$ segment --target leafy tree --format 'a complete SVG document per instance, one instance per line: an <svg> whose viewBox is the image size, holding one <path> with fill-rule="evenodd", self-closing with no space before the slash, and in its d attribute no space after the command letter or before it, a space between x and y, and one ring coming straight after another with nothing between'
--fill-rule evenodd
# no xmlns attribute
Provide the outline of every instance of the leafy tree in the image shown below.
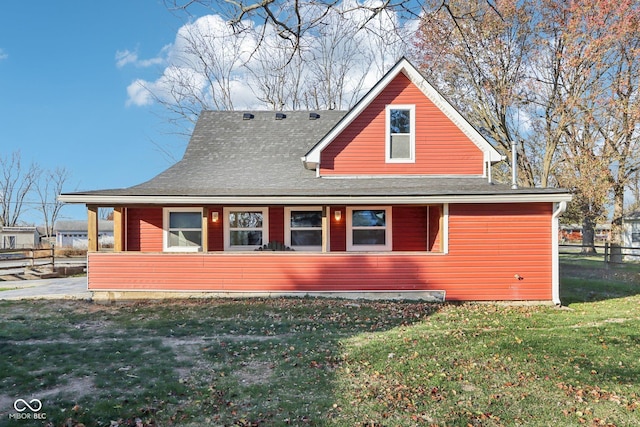
<svg viewBox="0 0 640 427"><path fill-rule="evenodd" d="M608 162L606 170L600 169L613 195L612 244L619 247L622 243L622 224L625 202L625 190L629 188L640 163L640 6L637 2L601 0L593 1L580 0L570 3L566 40L571 46L580 48L580 56L576 56L577 49L572 49L573 61L588 64L581 69L587 89L573 102L582 112L587 122L582 128L596 129L599 139L596 153ZM621 261L621 252L614 250L613 255ZM581 190L588 192L588 185Z"/></svg>
<svg viewBox="0 0 640 427"><path fill-rule="evenodd" d="M574 190L585 225L586 244L593 246L593 223L604 214L609 192L613 193L613 243L620 242L620 228L624 205L624 194L638 168L640 59L639 3L631 1L614 2L609 0L560 2L549 0L506 1L494 4L462 0L446 2L446 11L434 0L428 5L435 12L424 14L416 43L416 55L421 59L422 67L453 102L505 153L514 141L524 141L518 165L522 184L547 186L558 183Z"/></svg>

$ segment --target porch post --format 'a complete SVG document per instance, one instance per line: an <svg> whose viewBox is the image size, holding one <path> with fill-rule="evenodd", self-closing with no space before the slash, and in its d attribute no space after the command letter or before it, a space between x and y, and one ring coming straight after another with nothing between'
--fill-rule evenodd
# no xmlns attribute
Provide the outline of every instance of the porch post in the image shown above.
<svg viewBox="0 0 640 427"><path fill-rule="evenodd" d="M122 252L123 248L123 226L122 222L123 214L122 216L123 208L121 207L114 207L113 214L113 222L114 244L114 252Z"/></svg>
<svg viewBox="0 0 640 427"><path fill-rule="evenodd" d="M322 231L322 252L324 253L330 251L329 239L330 211L330 206L322 206L322 221L321 225Z"/></svg>
<svg viewBox="0 0 640 427"><path fill-rule="evenodd" d="M208 252L208 234L209 214L210 210L206 207L204 207L202 213L203 211L202 220L202 234L201 239L202 251L204 252Z"/></svg>
<svg viewBox="0 0 640 427"><path fill-rule="evenodd" d="M87 205L88 213L88 244L87 248L88 252L98 252L98 206L92 205Z"/></svg>

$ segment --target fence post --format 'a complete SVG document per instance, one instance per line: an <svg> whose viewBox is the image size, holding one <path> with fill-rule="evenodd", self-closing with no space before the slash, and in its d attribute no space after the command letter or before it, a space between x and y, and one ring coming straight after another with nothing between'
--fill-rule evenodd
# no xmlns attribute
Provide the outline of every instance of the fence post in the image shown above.
<svg viewBox="0 0 640 427"><path fill-rule="evenodd" d="M605 251L604 254L604 258L605 268L608 269L609 265L609 253L610 247L608 242L605 242L605 248L604 246Z"/></svg>

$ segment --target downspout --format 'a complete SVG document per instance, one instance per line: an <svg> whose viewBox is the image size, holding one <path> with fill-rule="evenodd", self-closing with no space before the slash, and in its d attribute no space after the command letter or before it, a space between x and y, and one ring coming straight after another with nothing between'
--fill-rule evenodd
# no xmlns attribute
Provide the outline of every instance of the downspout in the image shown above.
<svg viewBox="0 0 640 427"><path fill-rule="evenodd" d="M566 211L567 205L567 201L563 201L556 204L556 209L552 215L552 257L552 300L554 304L561 305L559 288L560 286L559 263L559 243L558 239L559 227L559 216Z"/></svg>
<svg viewBox="0 0 640 427"><path fill-rule="evenodd" d="M517 181L517 147L516 142L512 142L511 149L512 147L512 184L511 188L513 189L517 189L518 188Z"/></svg>

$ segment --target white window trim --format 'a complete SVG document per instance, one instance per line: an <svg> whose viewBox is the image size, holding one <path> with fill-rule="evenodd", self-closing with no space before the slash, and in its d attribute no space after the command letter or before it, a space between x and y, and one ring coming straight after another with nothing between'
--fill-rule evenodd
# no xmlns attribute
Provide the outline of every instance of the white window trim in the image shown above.
<svg viewBox="0 0 640 427"><path fill-rule="evenodd" d="M291 246L291 211L318 211L322 212L322 206L305 206L303 207L285 207L284 227L285 233L284 244L288 246L297 251L305 251L318 252L322 251L322 245L316 246ZM305 229L310 230L313 228L300 228L304 230Z"/></svg>
<svg viewBox="0 0 640 427"><path fill-rule="evenodd" d="M392 243L392 206L355 206L355 207L346 207L346 247L347 251L392 251L393 246ZM353 245L353 234L352 215L354 210L385 210L385 245Z"/></svg>
<svg viewBox="0 0 640 427"><path fill-rule="evenodd" d="M407 104L390 104L386 106L385 123L385 159L386 163L415 163L416 118L415 109L416 111L415 105ZM410 110L410 124L411 128L410 133L410 158L406 159L391 159L391 140L390 117L390 110L399 110L401 109L406 110Z"/></svg>
<svg viewBox="0 0 640 427"><path fill-rule="evenodd" d="M229 212L235 212L249 211L254 212L261 212L263 216L263 224L261 229L262 233L262 246L269 243L269 207L227 207L223 208L223 222L224 244L224 251L252 251L260 247L256 245L236 245L232 246L230 243L230 235Z"/></svg>
<svg viewBox="0 0 640 427"><path fill-rule="evenodd" d="M202 241L205 230L201 222L200 232L201 230L201 241L199 246L169 246L169 220L171 212L198 212L202 219L203 212L203 208L183 207L172 207L170 208L163 208L163 251L168 252L198 252L202 251Z"/></svg>
<svg viewBox="0 0 640 427"><path fill-rule="evenodd" d="M442 228L443 228L442 233L443 233L442 240L442 249L441 254L449 254L449 204L444 202L443 207L443 214L442 212L443 217Z"/></svg>

